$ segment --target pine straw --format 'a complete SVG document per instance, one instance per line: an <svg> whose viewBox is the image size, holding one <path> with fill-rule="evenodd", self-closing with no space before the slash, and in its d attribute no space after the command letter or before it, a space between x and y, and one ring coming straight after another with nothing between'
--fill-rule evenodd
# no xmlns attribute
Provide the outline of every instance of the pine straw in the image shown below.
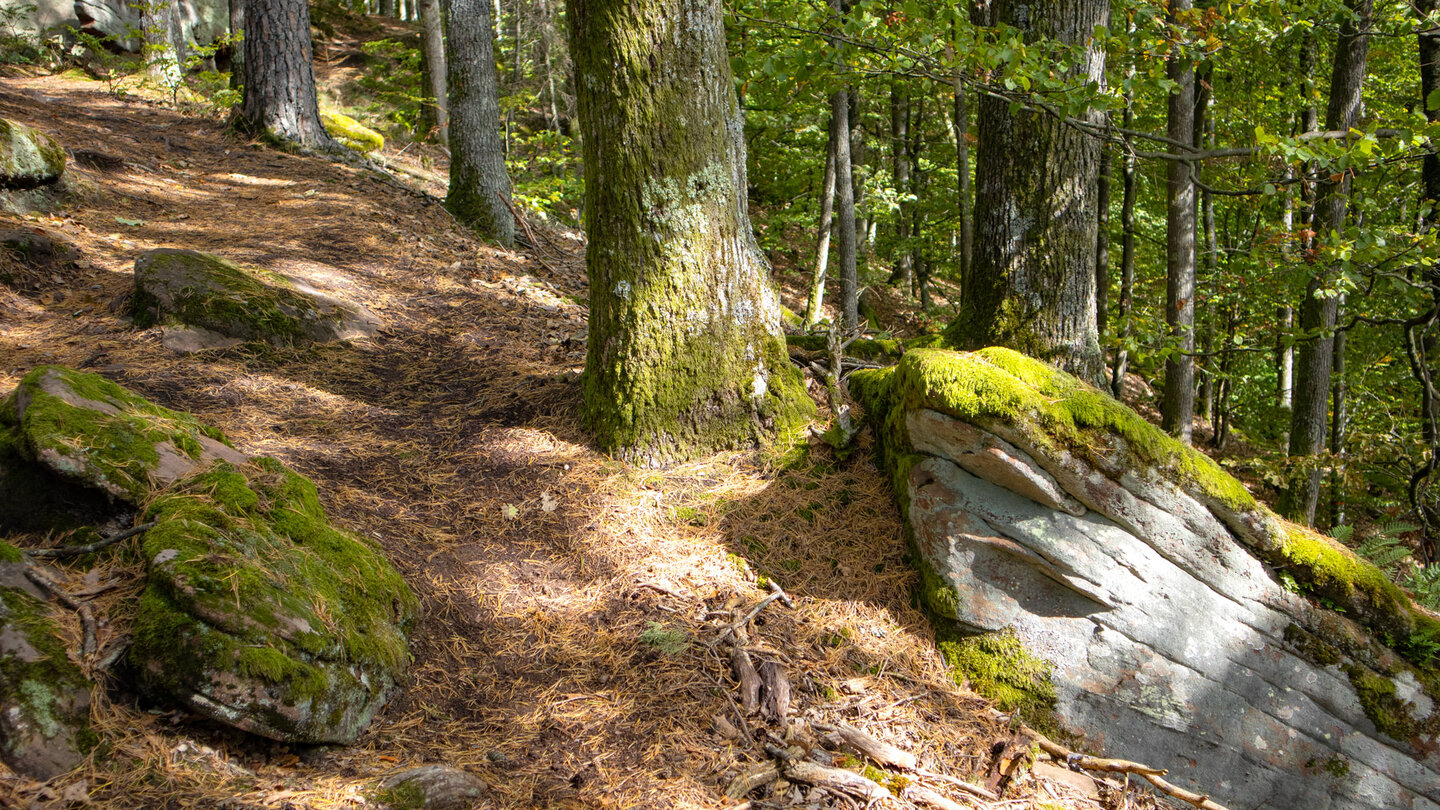
<svg viewBox="0 0 1440 810"><path fill-rule="evenodd" d="M764 757L754 744L726 739L712 718L735 721L728 668L714 642L735 608L747 608L765 595L760 576L782 584L797 605L770 604L748 631L751 650L783 663L793 683L797 711L848 723L917 753L928 768L966 778L983 768L986 748L1005 732L983 717L984 701L950 680L911 594L914 584L894 503L867 450L836 463L819 447L792 469L768 469L749 453L722 454L660 472L638 470L590 450L576 412L585 328L583 261L554 233L542 248L545 261L476 245L441 209L356 169L263 150L224 137L216 125L156 108L129 108L83 83L47 77L0 86L0 112L52 132L69 146L123 153L130 167L111 174L75 169L101 190L94 201L39 223L75 241L84 255L82 280L0 299L0 391L42 361L93 368L166 406L193 411L249 452L272 455L314 479L335 522L379 541L422 600L408 682L361 740L351 747L304 749L252 738L119 692L96 688L93 716L106 741L82 770L45 787L14 777L0 779L0 804L46 803L78 783L96 805L114 808L357 808L379 776L398 768L438 761L474 770L491 783L496 807L715 807L730 779ZM292 274L359 301L384 317L388 329L374 342L304 349L249 345L182 358L161 348L159 330L134 331L109 306L128 291L130 264L141 249L189 246ZM128 577L128 585L94 600L103 644L126 629L141 567L122 546L97 576ZM1095 806L1033 781L1016 788L1001 807ZM685 636L685 650L670 656L639 640L652 623ZM57 608L71 647L78 646L78 620ZM86 575L76 564L65 585L79 590ZM114 217L145 220L142 226L119 226Z"/></svg>

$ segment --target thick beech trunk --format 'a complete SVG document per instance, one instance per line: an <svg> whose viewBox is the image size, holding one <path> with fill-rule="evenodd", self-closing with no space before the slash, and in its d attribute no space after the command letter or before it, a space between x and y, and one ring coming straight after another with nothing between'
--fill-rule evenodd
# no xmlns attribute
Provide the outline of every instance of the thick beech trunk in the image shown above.
<svg viewBox="0 0 1440 810"><path fill-rule="evenodd" d="M977 158L976 235L971 276L959 316L946 333L953 344L964 348L1003 345L1046 360L1097 384L1103 379L1104 364L1096 328L1094 255L1096 244L1096 184L1100 143L1049 115L1021 109L1012 112L1007 100L985 97L978 102L980 139ZM1092 43L1094 27L1108 23L1109 4L1100 0L1059 0L1042 4L998 0L993 4L996 21L1021 29L1028 41L1046 37L1070 44L1092 42L1072 77L1076 82L1104 82L1104 53ZM1094 125L1102 123L1098 110L1084 114Z"/></svg>
<svg viewBox="0 0 1440 810"><path fill-rule="evenodd" d="M425 69L424 73L428 95L434 100L426 105L427 124L434 129L435 136L439 143L448 146L449 112L444 28L445 24L444 14L440 0L420 0L418 5L420 18Z"/></svg>
<svg viewBox="0 0 1440 810"><path fill-rule="evenodd" d="M567 4L584 147L590 322L584 388L584 412L601 448L636 463L656 466L793 432L814 413L813 405L788 357L780 328L779 303L747 218L743 127L731 75L719 0L570 0Z"/></svg>
<svg viewBox="0 0 1440 810"><path fill-rule="evenodd" d="M838 138L834 119L830 124L822 183L817 240L817 249L813 269L813 277L803 324L807 330L813 328L819 321L823 302L829 251L833 228L833 212L836 184L836 146Z"/></svg>
<svg viewBox="0 0 1440 810"><path fill-rule="evenodd" d="M1190 444L1193 426L1195 388L1194 384L1196 251L1196 200L1192 163L1172 159L1167 164L1167 275L1165 316L1168 329L1168 348L1161 416L1162 427L1185 444ZM1167 69L1168 76L1175 86L1168 98L1167 135L1171 140L1192 144L1195 128L1195 73L1193 64L1183 55L1172 53ZM1181 24L1180 17L1192 7L1191 0L1170 0L1169 18L1172 24Z"/></svg>
<svg viewBox="0 0 1440 810"><path fill-rule="evenodd" d="M1313 526L1322 476L1316 457L1324 450L1333 359L1333 334L1336 324L1338 297L1330 294L1338 267L1316 267L1300 306L1300 329L1304 339L1299 343L1289 451L1296 470L1280 503L1282 515ZM1373 0L1348 0L1347 5L1355 17L1346 17L1337 38L1325 124L1328 130L1350 130L1358 120L1368 49ZM1348 171L1338 181L1325 177L1317 185L1312 228L1318 242L1330 241L1344 227L1350 183Z"/></svg>
<svg viewBox="0 0 1440 810"><path fill-rule="evenodd" d="M509 246L514 243L515 223L509 205L511 190L500 127L493 31L488 0L451 0L447 17L449 124L451 159L446 207L464 224L475 229L481 236Z"/></svg>
<svg viewBox="0 0 1440 810"><path fill-rule="evenodd" d="M339 148L320 122L314 79L308 0L247 0L245 15L244 59L247 78L239 121L257 134L314 148L333 149Z"/></svg>

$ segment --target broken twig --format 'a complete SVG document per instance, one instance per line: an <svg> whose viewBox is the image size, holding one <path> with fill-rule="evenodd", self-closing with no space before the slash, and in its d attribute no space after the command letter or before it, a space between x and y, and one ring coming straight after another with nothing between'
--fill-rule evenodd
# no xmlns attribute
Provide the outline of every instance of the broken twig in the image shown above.
<svg viewBox="0 0 1440 810"><path fill-rule="evenodd" d="M138 525L109 537L86 545L74 546L65 546L54 548L28 550L24 552L27 556L43 558L60 558L84 555L98 551L147 531L155 526L155 521Z"/></svg>

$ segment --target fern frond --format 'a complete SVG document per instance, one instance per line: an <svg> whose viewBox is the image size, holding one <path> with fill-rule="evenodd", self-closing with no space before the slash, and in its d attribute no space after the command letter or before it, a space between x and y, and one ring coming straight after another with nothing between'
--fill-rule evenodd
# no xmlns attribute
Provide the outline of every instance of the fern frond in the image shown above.
<svg viewBox="0 0 1440 810"><path fill-rule="evenodd" d="M1348 545L1353 538L1354 534L1354 526L1348 524L1334 527L1331 531L1331 537L1340 542Z"/></svg>

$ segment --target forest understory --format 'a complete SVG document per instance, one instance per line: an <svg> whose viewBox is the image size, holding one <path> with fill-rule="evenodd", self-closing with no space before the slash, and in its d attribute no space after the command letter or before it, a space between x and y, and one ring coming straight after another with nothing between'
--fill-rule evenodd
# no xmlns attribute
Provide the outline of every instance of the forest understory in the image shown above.
<svg viewBox="0 0 1440 810"><path fill-rule="evenodd" d="M490 784L487 807L734 807L723 793L734 778L770 760L764 743L813 745L803 728L740 716L721 634L780 585L794 602L770 602L753 618L747 646L755 660L779 663L792 684L792 718L852 726L912 753L938 778L876 774L897 789L914 779L968 807L1042 808L1145 807L1154 799L1044 762L990 801L943 778L983 782L1012 733L983 699L954 681L912 596L916 583L888 483L873 466L867 443L843 462L821 443L785 463L736 452L651 472L613 461L591 449L578 412L586 326L583 238L576 232L533 221L534 247L514 252L489 248L459 228L438 202L443 165L388 149L392 173L286 153L228 134L222 124L71 76L20 76L0 79L0 115L48 132L68 148L74 196L62 211L24 218L0 214L0 227L40 227L75 243L82 257L76 269L0 290L0 392L38 364L57 363L97 372L167 407L193 412L249 453L270 455L317 481L324 507L339 524L377 540L422 600L409 680L356 746L300 749L221 729L190 715L105 692L96 695L95 724L107 739L83 770L49 785L0 777L0 804L7 807L224 808L365 808L378 778L399 768L438 761L471 770ZM243 346L180 356L161 346L161 329L137 330L123 316L135 256L158 247L192 248L280 272L361 303L385 321L376 340L303 349ZM141 563L124 556L95 570L71 570L70 588L115 584L94 602L103 643L125 632ZM795 785L750 806L862 806L863 802ZM344 55L319 49L322 84ZM78 638L78 618L56 608Z"/></svg>

